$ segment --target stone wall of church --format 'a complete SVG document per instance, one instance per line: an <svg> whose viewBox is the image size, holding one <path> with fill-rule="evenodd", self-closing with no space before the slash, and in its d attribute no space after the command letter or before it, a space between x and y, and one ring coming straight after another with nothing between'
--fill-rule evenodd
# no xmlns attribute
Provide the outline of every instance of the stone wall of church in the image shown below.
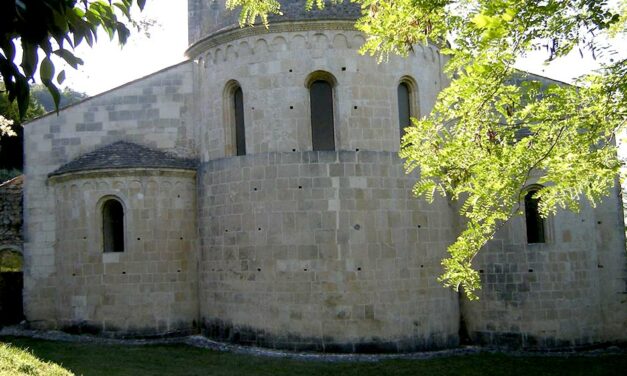
<svg viewBox="0 0 627 376"><path fill-rule="evenodd" d="M196 206L195 173L191 171L115 170L90 172L56 176L51 181L55 194L56 224L55 264L57 291L55 302L55 316L60 327L68 330L119 333L125 335L192 332L197 313L197 295L196 256L197 243L195 210ZM124 209L124 241L123 252L105 252L103 241L103 206L105 201L113 199L120 202Z"/></svg>
<svg viewBox="0 0 627 376"><path fill-rule="evenodd" d="M204 39L221 33L239 28L239 21L240 9L226 10L226 0L188 0L188 41L190 46L200 42ZM353 22L361 15L360 5L346 1L327 6L320 11L315 5L311 10L306 10L306 0L280 0L281 10L281 16L269 15L269 23L315 20L349 20Z"/></svg>
<svg viewBox="0 0 627 376"><path fill-rule="evenodd" d="M190 115L195 105L193 94L194 85L190 63L185 62L86 100L64 109L57 114L53 113L25 125L25 175L28 182L24 192L24 207L25 239L24 248L25 276L24 299L25 314L34 326L57 327L56 314L58 289L57 270L58 251L55 247L58 231L56 205L54 190L48 180L48 175L64 164L86 153L119 140L123 140L173 153L182 157L195 157L197 152L194 131Z"/></svg>
<svg viewBox="0 0 627 376"><path fill-rule="evenodd" d="M473 263L480 273L482 288L479 292L479 301L463 301L462 312L470 337L477 343L512 347L547 348L581 346L604 342L624 341L627 330L627 272L623 218L620 211L620 191L616 188L595 209L584 203L580 213L561 211L546 220L546 243L527 244L524 216L516 217L490 242Z"/></svg>
<svg viewBox="0 0 627 376"><path fill-rule="evenodd" d="M400 142L397 95L398 84L407 77L413 84L412 109L414 117L429 111L445 82L441 72L442 56L431 46L420 46L406 59L392 56L386 64L378 64L374 58L360 56L357 50L365 41L349 22L329 21L314 24L294 22L271 25L269 31L247 35L250 29L235 30L195 46L190 51L197 60L198 86L202 95L199 116L202 167L199 172L200 231L202 240L200 302L204 332L215 338L270 347L332 351L404 351L451 346L457 343L458 311L457 295L437 284L446 247L453 239L451 212L445 201L432 206L411 197L410 191L416 176L406 177L397 154ZM336 152L313 152L309 83L320 76L332 82ZM229 89L234 84L243 90L246 156L234 157Z"/></svg>
<svg viewBox="0 0 627 376"><path fill-rule="evenodd" d="M418 46L405 58L391 56L384 65L357 53L365 38L347 21L334 18L273 23L269 28L209 30L198 14L210 5L209 1L190 1L190 60L25 125L26 185L24 200L25 245L25 315L33 327L109 332L124 335L187 332L197 324L211 337L240 343L301 350L342 351L408 351L456 346L461 316L471 337L479 343L540 347L586 344L624 339L626 331L624 234L616 195L579 214L560 213L549 221L547 244L527 245L522 218L514 219L474 261L484 282L479 302L459 302L457 294L437 283L446 249L459 229L455 208L442 199L431 205L410 196L417 174L406 176L397 154L399 147L398 83L411 82L410 109L414 118L427 114L447 81L442 72L444 59L433 46ZM51 172L81 155L121 140L201 161L196 179L192 172L166 170L113 170L47 177ZM322 76L332 84L335 151L313 151L309 83ZM116 197L125 205L127 225L124 253L103 253L100 203L104 197ZM231 91L234 85L242 89L246 155L235 157Z"/></svg>
<svg viewBox="0 0 627 376"><path fill-rule="evenodd" d="M396 154L389 152L328 151L268 153L222 159L204 164L199 172L199 193L201 250L200 309L204 333L211 337L240 343L298 350L357 352L383 351L391 352L456 346L459 318L457 295L437 282L446 248L453 238L451 211L445 201L440 200L431 205L412 197L410 191L417 176L406 175Z"/></svg>
<svg viewBox="0 0 627 376"><path fill-rule="evenodd" d="M397 97L398 85L404 77L413 81L412 114L417 117L430 111L438 92L447 84L442 72L443 58L433 46L419 46L405 59L394 55L384 64L378 64L374 58L360 55L357 50L364 42L363 35L353 30L352 23L330 21L316 24L299 23L273 24L267 33L248 35L251 29L239 29L221 36L221 40L199 46L195 51L197 82L200 101L198 115L201 161L207 161L235 154L230 138L232 123L227 113L232 100L228 94L228 88L235 83L241 87L243 94L247 154L253 154L280 151L297 152L312 150L311 117L308 83L316 73L324 72L332 78L335 126L335 150L399 151L400 140Z"/></svg>

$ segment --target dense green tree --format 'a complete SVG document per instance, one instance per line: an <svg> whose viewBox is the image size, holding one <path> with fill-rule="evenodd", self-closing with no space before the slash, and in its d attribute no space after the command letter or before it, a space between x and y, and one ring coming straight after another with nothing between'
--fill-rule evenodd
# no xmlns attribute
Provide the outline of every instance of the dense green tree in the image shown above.
<svg viewBox="0 0 627 376"><path fill-rule="evenodd" d="M615 134L623 128L627 119L627 59L615 58L605 42L609 37L619 37L624 44L627 1L582 0L351 0L361 5L363 16L355 25L369 37L360 51L373 55L384 61L390 53L405 55L418 43L435 43L450 59L445 67L452 84L441 92L431 114L413 121L404 138L401 155L406 161L407 170L420 169L421 178L414 187L414 194L432 200L436 193L459 202L460 212L465 219L465 228L448 250L451 257L443 260L444 274L440 277L443 283L456 289L462 287L471 299L479 285L479 276L472 266L472 259L503 224L521 212L521 204L530 184L539 184L541 188L535 193L541 213L546 216L561 208L577 211L584 197L594 206L614 186L620 165L616 157ZM546 51L547 63L576 50L604 58L602 68L572 85L546 84L530 76L518 85L520 73L513 67L519 57L536 50ZM241 24L253 23L259 18L266 23L266 13L280 13L280 6L275 0L228 0L227 7L242 7ZM325 0L309 0L307 6L325 7Z"/></svg>
<svg viewBox="0 0 627 376"><path fill-rule="evenodd" d="M53 112L57 107L45 86L40 84L31 85L31 95L34 99L37 102L44 108L45 112ZM64 89L59 91L60 96L58 106L59 110L63 108L88 98L86 93L77 91L66 86Z"/></svg>
<svg viewBox="0 0 627 376"><path fill-rule="evenodd" d="M42 115L46 112L43 107L35 97L29 97L29 101L27 111L21 118L18 106L16 102L10 100L2 81L0 81L0 115L9 120L19 124L23 121L27 121Z"/></svg>

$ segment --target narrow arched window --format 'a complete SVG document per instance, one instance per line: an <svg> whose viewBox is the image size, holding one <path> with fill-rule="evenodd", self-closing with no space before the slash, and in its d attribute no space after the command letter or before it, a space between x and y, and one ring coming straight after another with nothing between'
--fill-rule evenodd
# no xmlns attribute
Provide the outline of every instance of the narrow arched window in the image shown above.
<svg viewBox="0 0 627 376"><path fill-rule="evenodd" d="M124 210L122 204L117 200L113 199L109 199L102 205L103 231L103 252L124 252Z"/></svg>
<svg viewBox="0 0 627 376"><path fill-rule="evenodd" d="M236 155L240 156L242 155L246 155L245 128L244 113L243 97L243 93L241 87L237 87L233 93L234 119L235 137Z"/></svg>
<svg viewBox="0 0 627 376"><path fill-rule="evenodd" d="M323 80L314 80L309 87L310 95L311 117L311 125L313 150L335 150L335 145L333 97L333 88L330 82Z"/></svg>
<svg viewBox="0 0 627 376"><path fill-rule="evenodd" d="M239 83L235 80L231 80L226 83L223 94L224 112L224 118L225 156L241 156L246 155L245 120L244 111L244 104L243 91Z"/></svg>
<svg viewBox="0 0 627 376"><path fill-rule="evenodd" d="M545 227L544 220L540 215L538 208L538 199L534 197L537 190L530 190L525 196L525 215L527 239L527 243L531 244L534 243L545 243Z"/></svg>
<svg viewBox="0 0 627 376"><path fill-rule="evenodd" d="M398 86L397 92L398 94L398 111L400 132L400 136L401 140L405 134L405 128L409 126L411 122L410 119L411 114L410 99L410 88L406 82L401 82Z"/></svg>

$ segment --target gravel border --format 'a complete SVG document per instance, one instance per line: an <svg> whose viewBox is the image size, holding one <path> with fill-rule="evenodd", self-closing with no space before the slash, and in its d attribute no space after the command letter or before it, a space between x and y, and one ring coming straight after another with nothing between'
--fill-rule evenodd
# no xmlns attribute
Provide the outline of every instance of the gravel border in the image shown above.
<svg viewBox="0 0 627 376"><path fill-rule="evenodd" d="M91 335L76 335L58 331L44 331L24 329L18 326L0 328L0 337L9 336L78 343L89 343L107 345L124 345L129 346L171 344L181 344L223 352L229 352L237 354L304 361L341 362L375 362L393 359L414 359L419 360L460 356L483 353L502 354L520 357L594 357L604 355L627 355L627 347L611 346L591 350L551 351L534 351L510 350L472 346L464 346L456 348L436 351L390 354L345 354L296 352L237 345L214 341L200 335L195 335L180 337L149 339L122 339L108 338Z"/></svg>

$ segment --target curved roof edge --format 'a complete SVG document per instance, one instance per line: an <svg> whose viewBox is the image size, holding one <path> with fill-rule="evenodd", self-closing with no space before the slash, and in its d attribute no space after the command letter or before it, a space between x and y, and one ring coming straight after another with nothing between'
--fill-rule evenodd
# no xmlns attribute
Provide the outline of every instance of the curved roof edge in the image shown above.
<svg viewBox="0 0 627 376"><path fill-rule="evenodd" d="M200 54L204 52L208 49L237 39L257 35L262 35L274 33L307 31L320 30L356 30L354 26L355 20L345 19L318 19L316 20L307 20L276 22L270 23L267 28L260 26L247 26L243 27L235 26L228 26L194 42L189 46L185 52L185 56L189 59L195 59Z"/></svg>
<svg viewBox="0 0 627 376"><path fill-rule="evenodd" d="M82 155L75 159L63 165L48 175L50 177L71 173L99 170L131 169L135 168L192 170L196 172L198 161L194 159L181 158L169 153L128 142L123 141L119 141Z"/></svg>

